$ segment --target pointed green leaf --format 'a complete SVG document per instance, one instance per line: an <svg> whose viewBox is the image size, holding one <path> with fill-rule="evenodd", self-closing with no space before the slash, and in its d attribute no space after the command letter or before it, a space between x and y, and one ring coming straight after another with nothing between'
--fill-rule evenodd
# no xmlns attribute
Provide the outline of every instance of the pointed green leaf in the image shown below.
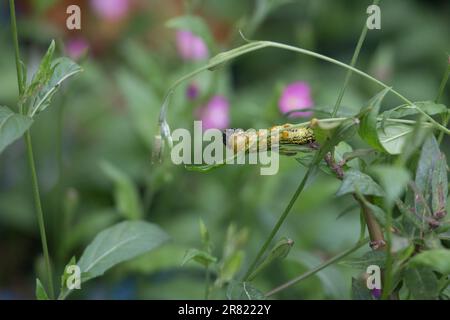
<svg viewBox="0 0 450 320"><path fill-rule="evenodd" d="M33 121L32 119L26 116L22 115L13 112L8 108L0 105L0 153L9 145L22 136L30 127Z"/></svg>
<svg viewBox="0 0 450 320"><path fill-rule="evenodd" d="M344 178L339 189L336 194L337 196L341 196L346 194L358 192L364 195L384 196L384 193L380 186L369 176L357 170L353 169L349 169L344 175Z"/></svg>
<svg viewBox="0 0 450 320"><path fill-rule="evenodd" d="M77 64L68 58L64 57L53 61L52 66L53 71L50 79L44 83L42 88L38 91L34 97L32 106L30 109L29 114L32 118L36 114L46 109L50 104L51 100L53 96L57 91L61 84L66 80L82 71L82 68Z"/></svg>
<svg viewBox="0 0 450 320"><path fill-rule="evenodd" d="M198 263L206 267L207 267L211 264L217 262L217 258L208 253L208 252L192 248L187 251L183 259L182 266L189 262L189 261L193 260Z"/></svg>
<svg viewBox="0 0 450 320"><path fill-rule="evenodd" d="M143 218L143 210L136 186L130 178L123 172L116 167L111 164L107 162L102 162L101 167L104 173L114 182L115 186L114 194L116 203L117 210L127 219L133 220L137 220Z"/></svg>
<svg viewBox="0 0 450 320"><path fill-rule="evenodd" d="M90 245L84 251L78 263L82 273L88 273L89 275L84 281L100 276L107 270L120 263L131 259L156 248L165 243L169 238L165 232L156 225L142 221L126 221L115 225L99 233Z"/></svg>
<svg viewBox="0 0 450 320"><path fill-rule="evenodd" d="M432 101L424 101L422 102L414 102L414 106L409 105L405 105L394 110L388 110L383 113L383 117L386 115L387 118L401 118L405 117L419 114L418 108L420 109L429 115L435 115L439 114L446 113L448 109L445 105L441 104L437 104Z"/></svg>
<svg viewBox="0 0 450 320"><path fill-rule="evenodd" d="M388 92L389 92L390 88L386 88L372 99L369 104L366 108L367 113L363 109L363 114L359 128L359 134L364 141L372 147L380 151L385 151L384 146L380 143L377 129L377 119L380 109L382 100Z"/></svg>
<svg viewBox="0 0 450 320"><path fill-rule="evenodd" d="M43 286L40 280L37 277L36 282L36 288L35 293L37 300L49 300L49 298L44 287Z"/></svg>
<svg viewBox="0 0 450 320"><path fill-rule="evenodd" d="M385 127L384 130L382 128L378 128L378 132L379 140L385 150L390 154L398 154L402 153L403 147L408 137L410 137L414 130L411 126L406 125L402 124L390 124Z"/></svg>
<svg viewBox="0 0 450 320"><path fill-rule="evenodd" d="M371 170L378 179L385 192L385 200L388 205L392 206L397 199L402 195L405 190L407 185L410 180L410 173L403 167L394 166L386 165L376 165L371 168Z"/></svg>

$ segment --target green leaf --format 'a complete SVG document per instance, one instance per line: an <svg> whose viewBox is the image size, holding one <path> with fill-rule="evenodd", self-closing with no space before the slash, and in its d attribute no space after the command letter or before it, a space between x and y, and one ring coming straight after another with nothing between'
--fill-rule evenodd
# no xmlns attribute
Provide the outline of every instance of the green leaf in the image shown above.
<svg viewBox="0 0 450 320"><path fill-rule="evenodd" d="M50 79L44 83L42 88L38 91L34 97L32 106L29 111L29 115L32 117L36 114L41 112L47 108L50 104L52 98L59 88L62 83L66 80L75 75L82 72L82 68L77 64L68 58L64 57L57 59L53 61L52 66L53 71Z"/></svg>
<svg viewBox="0 0 450 320"><path fill-rule="evenodd" d="M405 284L410 291L413 298L420 300L426 300L435 299L438 294L438 281L434 273L429 268L420 267L416 268L408 268L405 270L404 277Z"/></svg>
<svg viewBox="0 0 450 320"><path fill-rule="evenodd" d="M371 100L366 108L362 110L362 114L361 121L359 128L359 134L362 139L368 144L372 147L380 151L385 151L384 146L380 143L377 129L377 119L380 109L382 100L388 92L389 92L390 88L386 88L372 99Z"/></svg>
<svg viewBox="0 0 450 320"><path fill-rule="evenodd" d="M211 247L210 246L210 236L207 228L205 224L202 219L200 219L199 224L200 229L200 233L203 245L207 248Z"/></svg>
<svg viewBox="0 0 450 320"><path fill-rule="evenodd" d="M226 283L233 279L235 275L239 270L241 266L245 256L244 251L240 250L237 250L232 254L227 257L221 266L219 272L219 277L216 282L220 285L224 283Z"/></svg>
<svg viewBox="0 0 450 320"><path fill-rule="evenodd" d="M54 71L54 67L52 67L52 62L53 56L55 49L55 43L53 39L46 53L42 59L38 68L38 69L34 75L32 80L30 84L26 86L25 92L21 98L22 103L32 96L38 93L43 88L53 75Z"/></svg>
<svg viewBox="0 0 450 320"><path fill-rule="evenodd" d="M441 273L445 275L450 275L450 250L446 249L433 249L435 250L424 251L413 257L410 261L410 265L417 265L426 266Z"/></svg>
<svg viewBox="0 0 450 320"><path fill-rule="evenodd" d="M242 282L232 281L228 287L226 296L228 300L265 300L266 298L264 294L258 289L254 287L248 282Z"/></svg>
<svg viewBox="0 0 450 320"><path fill-rule="evenodd" d="M193 260L198 263L204 266L204 267L208 267L210 264L215 263L217 262L217 258L208 253L208 252L200 250L193 248L192 248L188 250L187 251L183 259L182 266L189 262L189 261Z"/></svg>
<svg viewBox="0 0 450 320"><path fill-rule="evenodd" d="M143 210L136 186L130 178L123 172L116 167L111 164L107 162L102 162L101 167L104 173L114 182L115 186L115 198L117 210L127 219L133 220L137 220L143 218Z"/></svg>
<svg viewBox="0 0 450 320"><path fill-rule="evenodd" d="M385 150L390 154L398 154L402 153L403 147L408 138L414 131L412 127L407 125L401 124L392 124L385 126L384 131L382 128L378 128L378 132L379 140Z"/></svg>
<svg viewBox="0 0 450 320"><path fill-rule="evenodd" d="M166 22L166 26L170 28L189 31L202 38L206 43L210 50L213 50L214 46L214 41L208 26L202 18L198 16L186 15L184 16L176 17Z"/></svg>
<svg viewBox="0 0 450 320"><path fill-rule="evenodd" d="M447 171L448 171L446 158L444 154L440 153L439 157L438 157L435 169L433 172L431 186L432 184L432 208L433 212L436 217L441 217L445 215L446 211L448 192L448 176Z"/></svg>
<svg viewBox="0 0 450 320"><path fill-rule="evenodd" d="M433 202L435 207L439 207L439 198L442 197L448 188L446 181L447 180L446 163L442 163L442 160L446 161L444 156L443 160L437 141L433 135L430 135L425 141L422 147L420 156L416 171L415 184L417 188L415 199L416 212L420 213L424 212L428 212ZM421 194L423 196L418 198L417 193ZM436 191L437 195L433 195L433 191ZM446 200L441 199L443 203ZM445 182L445 186L441 184ZM440 195L437 193L441 191ZM433 180L434 182L434 189L433 186Z"/></svg>
<svg viewBox="0 0 450 320"><path fill-rule="evenodd" d="M374 300L374 299L371 293L367 287L365 281L362 279L358 279L352 278L352 287L351 285L352 292L351 296L353 300Z"/></svg>
<svg viewBox="0 0 450 320"><path fill-rule="evenodd" d="M344 175L344 178L339 189L336 194L337 196L341 196L346 194L358 192L364 195L384 196L384 193L380 186L369 176L357 170L353 169L349 169Z"/></svg>
<svg viewBox="0 0 450 320"><path fill-rule="evenodd" d="M446 113L448 109L445 105L441 104L437 104L432 101L424 101L422 102L414 102L415 107L410 105L405 105L394 110L388 110L383 113L383 117L390 118L401 118L405 117L419 114L419 111L416 109L420 109L429 115L435 115L439 114Z"/></svg>
<svg viewBox="0 0 450 320"><path fill-rule="evenodd" d="M276 260L280 260L285 258L289 253L294 243L293 240L287 238L283 238L278 241L258 267L257 267L249 277L250 282L259 272L260 272L270 264Z"/></svg>
<svg viewBox="0 0 450 320"><path fill-rule="evenodd" d="M370 251L361 256L362 257L353 258L341 261L339 264L347 266L356 269L358 269L366 271L369 265L377 265L381 268L383 268L385 264L386 256L386 252L380 251Z"/></svg>
<svg viewBox="0 0 450 320"><path fill-rule="evenodd" d="M74 265L76 265L76 259L74 255L69 261L64 268L63 273L61 277L61 291L67 290L66 285L67 280L69 275L67 273L67 267Z"/></svg>
<svg viewBox="0 0 450 320"><path fill-rule="evenodd" d="M378 179L385 192L385 200L388 206L392 206L399 197L403 194L410 179L410 175L409 171L402 167L386 165L376 165L371 168L371 170L375 175Z"/></svg>
<svg viewBox="0 0 450 320"><path fill-rule="evenodd" d="M40 280L37 277L36 282L36 288L35 293L37 300L49 300L49 298L44 287L43 286Z"/></svg>
<svg viewBox="0 0 450 320"><path fill-rule="evenodd" d="M22 115L13 112L8 108L0 105L0 153L9 145L22 136L30 127L33 121L32 119L26 116Z"/></svg>
<svg viewBox="0 0 450 320"><path fill-rule="evenodd" d="M84 280L86 281L102 275L107 270L120 263L131 259L156 248L168 241L169 237L162 229L156 225L142 221L126 221L115 225L99 233L90 245L84 251L78 263L82 273L87 273L90 275Z"/></svg>

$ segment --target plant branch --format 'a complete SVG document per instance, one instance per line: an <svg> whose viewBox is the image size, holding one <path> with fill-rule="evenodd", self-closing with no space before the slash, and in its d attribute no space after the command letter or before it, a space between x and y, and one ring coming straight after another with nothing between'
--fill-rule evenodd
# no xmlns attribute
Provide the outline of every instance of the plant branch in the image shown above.
<svg viewBox="0 0 450 320"><path fill-rule="evenodd" d="M27 151L28 163L31 175L34 200L36 213L40 234L44 256L48 281L49 293L51 299L54 299L53 275L52 274L49 254L45 228L44 216L40 199L39 187L38 182L33 154L31 136L29 129L25 134L25 139ZM9 0L10 7L10 11L12 35L14 44L17 76L19 91L20 97L24 92L22 68L20 61L20 55L17 32L17 26L14 0ZM19 108L22 114L21 106Z"/></svg>
<svg viewBox="0 0 450 320"><path fill-rule="evenodd" d="M363 28L356 47L353 56L351 60L350 66L353 67L355 66L359 56L360 52L361 49L366 37L368 30L367 24L368 23L364 22L364 26ZM332 113L332 117L335 117L338 111L340 106L347 87L349 83L352 74L352 70L348 70L345 78L344 83L339 93L339 95L335 105ZM379 1L380 0L374 0L372 5L378 5Z"/></svg>
<svg viewBox="0 0 450 320"><path fill-rule="evenodd" d="M315 166L308 167L308 169L303 178L301 182L290 201L274 227L268 237L259 251L257 255L244 277L243 281L249 280L248 279L253 272L262 256L263 256L270 244L273 239L288 215L298 197L303 190L309 177Z"/></svg>
<svg viewBox="0 0 450 320"><path fill-rule="evenodd" d="M366 238L360 241L359 241L351 248L341 253L326 261L320 265L293 279L287 282L268 292L265 296L269 297L279 292L300 282L314 275L320 271L351 254L363 246L368 243L369 239Z"/></svg>

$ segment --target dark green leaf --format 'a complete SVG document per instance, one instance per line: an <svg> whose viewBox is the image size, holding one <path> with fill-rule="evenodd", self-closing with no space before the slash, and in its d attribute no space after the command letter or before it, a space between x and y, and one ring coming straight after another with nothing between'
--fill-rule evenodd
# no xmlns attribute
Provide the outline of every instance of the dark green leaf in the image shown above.
<svg viewBox="0 0 450 320"><path fill-rule="evenodd" d="M383 113L383 116L386 116L388 118L402 118L408 116L415 115L419 114L418 108L420 109L429 115L435 115L444 113L448 110L446 106L442 104L437 104L432 101L424 101L422 102L414 102L415 107L408 105L403 106L395 110L388 110Z"/></svg>
<svg viewBox="0 0 450 320"><path fill-rule="evenodd" d="M380 151L385 151L384 146L380 143L379 138L377 131L377 119L380 109L382 100L390 89L391 88L386 88L372 99L369 104L363 112L363 116L360 118L361 122L359 128L359 134L362 139L368 144L372 147Z"/></svg>
<svg viewBox="0 0 450 320"><path fill-rule="evenodd" d="M352 293L351 295L353 300L374 300L372 295L363 279L358 279L352 278Z"/></svg>
<svg viewBox="0 0 450 320"><path fill-rule="evenodd" d="M30 127L33 121L32 119L26 116L14 113L8 108L0 105L0 153L9 145L22 136Z"/></svg>
<svg viewBox="0 0 450 320"><path fill-rule="evenodd" d="M232 281L228 287L227 292L227 299L230 300L265 300L266 298L264 294L259 290L252 286L252 284L248 282L240 282Z"/></svg>
<svg viewBox="0 0 450 320"><path fill-rule="evenodd" d="M357 258L353 258L341 261L342 262L338 263L349 267L366 271L369 265L376 265L382 268L384 267L386 258L386 252L380 251L369 251L362 256Z"/></svg>
<svg viewBox="0 0 450 320"><path fill-rule="evenodd" d="M405 270L404 277L405 284L410 291L413 298L420 300L426 300L435 299L438 294L438 281L435 275L431 270L432 269L422 267L414 268L409 267Z"/></svg>
<svg viewBox="0 0 450 320"><path fill-rule="evenodd" d="M440 153L438 157L435 169L432 174L432 179L431 184L432 188L431 192L432 196L432 210L435 216L439 218L444 216L446 212L447 201L448 193L448 171L446 158L444 154Z"/></svg>
<svg viewBox="0 0 450 320"><path fill-rule="evenodd" d="M336 195L340 196L351 193L355 193L357 191L363 195L383 196L384 193L380 186L369 176L357 170L353 169L349 169L344 175L344 178L338 191Z"/></svg>
<svg viewBox="0 0 450 320"><path fill-rule="evenodd" d="M450 250L446 249L433 249L435 250L430 250L422 252L415 256L410 260L410 265L417 265L426 266L431 269L438 271L445 275L450 275Z"/></svg>

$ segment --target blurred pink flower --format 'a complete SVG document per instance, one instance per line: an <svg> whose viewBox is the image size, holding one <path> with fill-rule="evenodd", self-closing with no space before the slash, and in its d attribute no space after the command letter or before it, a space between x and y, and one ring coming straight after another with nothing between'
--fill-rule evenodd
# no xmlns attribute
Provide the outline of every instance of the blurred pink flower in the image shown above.
<svg viewBox="0 0 450 320"><path fill-rule="evenodd" d="M89 43L83 38L79 37L76 38L68 39L65 45L65 50L68 56L74 60L77 60L81 58L87 51L89 47Z"/></svg>
<svg viewBox="0 0 450 320"><path fill-rule="evenodd" d="M371 290L371 292L373 297L377 299L380 299L382 294L382 293L381 289L375 289L377 288Z"/></svg>
<svg viewBox="0 0 450 320"><path fill-rule="evenodd" d="M309 85L305 82L294 82L285 87L282 93L279 101L279 105L280 111L284 114L294 110L305 109L313 107L313 101L311 95L311 90ZM295 112L289 115L291 116L296 117L307 117L312 115L312 111L306 111L304 112Z"/></svg>
<svg viewBox="0 0 450 320"><path fill-rule="evenodd" d="M212 97L206 105L197 110L197 113L202 123L203 130L214 128L219 129L224 129L228 128L230 120L229 111L229 104L228 100L224 97L219 95L215 95L217 96Z"/></svg>
<svg viewBox="0 0 450 320"><path fill-rule="evenodd" d="M202 60L208 57L208 49L203 39L193 34L192 32L183 30L178 30L176 34L176 44L179 54L183 59L188 60Z"/></svg>
<svg viewBox="0 0 450 320"><path fill-rule="evenodd" d="M186 90L186 94L188 99L191 100L195 100L199 95L200 91L199 87L195 82L191 82L188 86Z"/></svg>
<svg viewBox="0 0 450 320"><path fill-rule="evenodd" d="M99 16L105 19L113 20L117 20L122 18L128 13L130 5L130 0L91 0L90 2L93 9Z"/></svg>

